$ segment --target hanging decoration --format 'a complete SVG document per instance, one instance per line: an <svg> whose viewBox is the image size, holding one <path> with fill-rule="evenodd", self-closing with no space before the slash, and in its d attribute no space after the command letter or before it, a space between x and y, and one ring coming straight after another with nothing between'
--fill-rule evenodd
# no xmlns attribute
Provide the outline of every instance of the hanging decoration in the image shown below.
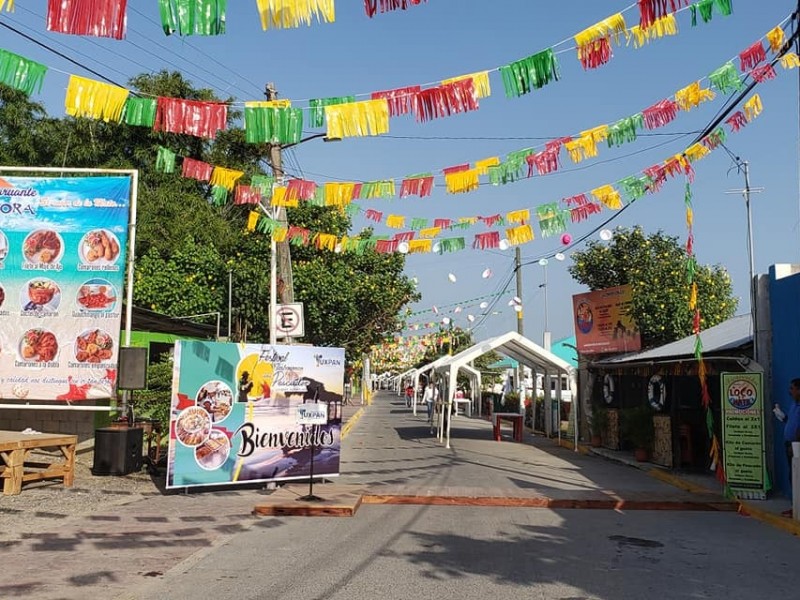
<svg viewBox="0 0 800 600"><path fill-rule="evenodd" d="M385 99L389 105L390 116L394 117L408 114L412 112L415 96L421 92L421 86L412 86L410 87L400 88L392 90L373 92L370 97L374 100L378 100Z"/></svg>
<svg viewBox="0 0 800 600"><path fill-rule="evenodd" d="M500 233L496 231L487 232L476 234L473 243L473 248L482 250L499 248L500 242ZM491 276L491 271L489 271L489 275L485 275L487 271L484 271L484 278Z"/></svg>
<svg viewBox="0 0 800 600"><path fill-rule="evenodd" d="M751 121L760 115L763 110L761 99L759 94L757 93L747 100L743 106L744 112L747 122Z"/></svg>
<svg viewBox="0 0 800 600"><path fill-rule="evenodd" d="M729 62L709 74L708 78L712 86L718 90L721 94L728 94L732 92L739 91L743 88L743 84L739 74L732 62Z"/></svg>
<svg viewBox="0 0 800 600"><path fill-rule="evenodd" d="M157 103L155 98L146 98L129 96L125 104L122 120L126 125L137 126L142 126L152 128L155 122Z"/></svg>
<svg viewBox="0 0 800 600"><path fill-rule="evenodd" d="M8 12L14 12L15 5L14 7L15 0L0 0L0 11L5 10Z"/></svg>
<svg viewBox="0 0 800 600"><path fill-rule="evenodd" d="M750 47L739 54L740 64L740 71L745 72L754 69L757 65L766 60L767 56L762 42L758 41Z"/></svg>
<svg viewBox="0 0 800 600"><path fill-rule="evenodd" d="M644 117L640 112L632 116L622 119L610 126L607 131L607 141L609 147L620 146L626 143L634 142L637 138L638 133L644 126Z"/></svg>
<svg viewBox="0 0 800 600"><path fill-rule="evenodd" d="M159 0L159 8L162 27L166 36L175 33L181 36L199 35L204 36L212 36L225 34L226 20L227 0Z"/></svg>
<svg viewBox="0 0 800 600"><path fill-rule="evenodd" d="M24 93L29 96L35 92L40 92L47 70L47 66L0 48L0 82ZM13 1L10 6L9 11L13 9Z"/></svg>
<svg viewBox="0 0 800 600"><path fill-rule="evenodd" d="M491 88L488 71L484 71L442 80L440 85L446 85L466 80L468 79L472 80L475 92L475 96L479 99L489 97L491 94Z"/></svg>
<svg viewBox="0 0 800 600"><path fill-rule="evenodd" d="M246 102L245 107L245 128L246 142L251 143L292 144L298 143L302 137L303 125L303 110L292 108L286 105L277 106L272 102Z"/></svg>
<svg viewBox="0 0 800 600"><path fill-rule="evenodd" d="M327 137L339 139L347 137L374 136L389 133L389 110L388 101L383 99L324 106L324 110L327 123Z"/></svg>
<svg viewBox="0 0 800 600"><path fill-rule="evenodd" d="M598 155L597 144L607 139L609 128L607 125L602 125L589 130L582 131L577 139L564 142L564 145L574 163L581 163L585 158L595 157Z"/></svg>
<svg viewBox="0 0 800 600"><path fill-rule="evenodd" d="M298 200L309 201L315 198L318 187L315 182L301 179L291 179L286 186L286 196L292 200Z"/></svg>
<svg viewBox="0 0 800 600"><path fill-rule="evenodd" d="M262 29L266 31L271 28L278 29L298 28L303 25L310 26L315 18L317 22L335 23L335 9L334 0L256 0L257 7L261 21Z"/></svg>
<svg viewBox="0 0 800 600"><path fill-rule="evenodd" d="M71 74L66 92L65 103L66 114L75 117L85 117L107 121L120 122L125 104L129 94L127 89L74 75Z"/></svg>
<svg viewBox="0 0 800 600"><path fill-rule="evenodd" d="M402 181L400 193L400 197L404 198L412 195L422 197L426 197L431 195L434 185L434 176L430 172L425 174L413 175L408 176Z"/></svg>
<svg viewBox="0 0 800 600"><path fill-rule="evenodd" d="M259 204L261 197L259 189L255 187L243 185L237 185L236 187L234 204L238 205L251 204Z"/></svg>
<svg viewBox="0 0 800 600"><path fill-rule="evenodd" d="M379 181L370 181L364 182L361 186L360 192L358 196L359 199L387 199L395 197L396 193L394 180L381 180Z"/></svg>
<svg viewBox="0 0 800 600"><path fill-rule="evenodd" d="M221 186L228 190L229 192L233 190L236 183L244 174L244 172L217 166L215 166L210 179L210 183L212 186L216 185Z"/></svg>
<svg viewBox="0 0 800 600"><path fill-rule="evenodd" d="M637 176L633 175L622 179L618 183L619 186L629 202L633 202L639 199L648 193L650 189L651 180L646 176Z"/></svg>
<svg viewBox="0 0 800 600"><path fill-rule="evenodd" d="M506 160L496 165L489 167L488 172L489 178L492 185L504 185L524 178L527 171L528 177L532 176L532 164L528 164L527 160L535 154L534 150L529 148L522 150L511 152L506 156ZM524 169L528 165L528 170Z"/></svg>
<svg viewBox="0 0 800 600"><path fill-rule="evenodd" d="M783 28L779 26L777 26L769 31L766 36L768 43L769 41L770 48L773 53L779 53L783 46L786 38Z"/></svg>
<svg viewBox="0 0 800 600"><path fill-rule="evenodd" d="M156 170L163 173L174 173L176 165L176 153L169 149L159 145L156 163Z"/></svg>
<svg viewBox="0 0 800 600"><path fill-rule="evenodd" d="M217 131L226 129L227 119L227 105L223 103L206 102L175 98L158 97L154 129L158 131L166 131L171 133L182 134L209 139L215 139Z"/></svg>
<svg viewBox="0 0 800 600"><path fill-rule="evenodd" d="M696 107L705 102L714 100L715 94L711 89L705 88L701 88L701 83L697 81L679 90L675 94L675 101L682 111L688 111Z"/></svg>
<svg viewBox="0 0 800 600"><path fill-rule="evenodd" d="M527 243L534 239L534 234L532 228L529 224L521 225L517 227L506 229L506 237L510 245L515 246Z"/></svg>
<svg viewBox="0 0 800 600"><path fill-rule="evenodd" d="M223 206L228 200L229 192L225 187L216 185L218 186L211 186L211 201L213 205L218 206Z"/></svg>
<svg viewBox="0 0 800 600"><path fill-rule="evenodd" d="M690 6L691 14L691 24L694 28L697 24L698 13L705 24L712 20L714 8L718 11L721 16L730 16L732 13L732 0L699 0Z"/></svg>
<svg viewBox="0 0 800 600"><path fill-rule="evenodd" d="M770 63L765 63L758 66L751 71L750 75L756 82L761 83L776 78L777 74L772 64Z"/></svg>
<svg viewBox="0 0 800 600"><path fill-rule="evenodd" d="M480 174L478 169L471 169L469 164L466 164L447 168L443 170L448 193L452 194L467 193L478 189L480 183L479 178Z"/></svg>
<svg viewBox="0 0 800 600"><path fill-rule="evenodd" d="M647 29L654 25L657 21L666 17L673 16L673 13L689 3L689 0L638 0L638 5L640 13L640 21L639 26L643 29Z"/></svg>
<svg viewBox="0 0 800 600"><path fill-rule="evenodd" d="M515 98L529 93L535 89L539 89L553 81L557 81L560 77L559 64L556 56L552 49L547 49L543 51L500 67L500 71L503 81L506 97Z"/></svg>
<svg viewBox="0 0 800 600"><path fill-rule="evenodd" d="M603 185L591 191L591 194L603 205L612 210L618 210L622 208L620 192L610 185Z"/></svg>
<svg viewBox="0 0 800 600"><path fill-rule="evenodd" d="M352 103L356 102L355 96L343 96L341 97L332 97L317 99L313 99L309 100L310 126L318 128L324 126L325 120L325 113L324 108L327 106Z"/></svg>
<svg viewBox="0 0 800 600"><path fill-rule="evenodd" d="M472 79L463 79L452 83L422 90L412 97L412 111L415 115L417 122L421 122L449 116L453 114L478 110L479 104Z"/></svg>
<svg viewBox="0 0 800 600"><path fill-rule="evenodd" d="M602 206L597 202L592 201L584 194L580 194L567 198L562 201L569 209L571 220L574 223L582 222L592 215L597 214L602 212Z"/></svg>
<svg viewBox="0 0 800 600"><path fill-rule="evenodd" d="M342 209L354 200L356 184L351 182L328 182L324 184L324 202L326 206L336 207Z"/></svg>
<svg viewBox="0 0 800 600"><path fill-rule="evenodd" d="M665 99L648 108L643 111L644 121L645 128L652 130L665 126L673 121L677 116L679 108L677 103L670 99Z"/></svg>
<svg viewBox="0 0 800 600"><path fill-rule="evenodd" d="M538 206L536 210L537 218L542 236L545 238L564 233L567 229L570 212L559 207L558 203L554 202Z"/></svg>
<svg viewBox="0 0 800 600"><path fill-rule="evenodd" d="M792 52L793 53L788 53L781 57L781 64L784 69L791 69L800 67L800 58L797 54Z"/></svg>
<svg viewBox="0 0 800 600"><path fill-rule="evenodd" d="M574 38L577 48L579 60L584 69L594 69L609 62L612 56L611 45L611 39L619 45L620 38L627 30L625 19L620 12L601 21L577 34Z"/></svg>
<svg viewBox="0 0 800 600"><path fill-rule="evenodd" d="M364 0L365 10L368 17L373 18L378 11L379 4L381 13L400 10L406 10L411 6L418 5L427 1L428 0Z"/></svg>
<svg viewBox="0 0 800 600"><path fill-rule="evenodd" d="M186 178L190 178L206 182L211 180L213 169L212 165L204 162L186 157L184 157L182 163L182 176Z"/></svg>
<svg viewBox="0 0 800 600"><path fill-rule="evenodd" d="M628 44L633 39L634 48L640 48L651 41L662 38L666 36L674 36L678 34L677 22L673 14L668 14L658 19L648 26L638 25L631 28L629 34L629 39Z"/></svg>
<svg viewBox="0 0 800 600"><path fill-rule="evenodd" d="M112 38L120 40L125 37L127 0L48 0L47 16L46 20L48 31L66 34Z"/></svg>

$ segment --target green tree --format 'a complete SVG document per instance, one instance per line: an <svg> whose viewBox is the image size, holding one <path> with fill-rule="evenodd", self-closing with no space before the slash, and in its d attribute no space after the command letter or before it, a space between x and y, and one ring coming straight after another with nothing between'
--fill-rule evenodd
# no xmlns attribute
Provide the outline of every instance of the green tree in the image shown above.
<svg viewBox="0 0 800 600"><path fill-rule="evenodd" d="M632 229L617 228L613 239L607 243L598 241L590 242L584 250L572 253L574 264L568 269L574 280L594 290L629 284L632 288L632 315L641 333L643 347L655 347L691 335L693 315L689 308L690 287L687 281L687 254L678 238L659 232L647 236L639 226ZM701 318L701 328L706 329L734 316L739 301L733 296L731 279L722 265L698 265L695 274Z"/></svg>

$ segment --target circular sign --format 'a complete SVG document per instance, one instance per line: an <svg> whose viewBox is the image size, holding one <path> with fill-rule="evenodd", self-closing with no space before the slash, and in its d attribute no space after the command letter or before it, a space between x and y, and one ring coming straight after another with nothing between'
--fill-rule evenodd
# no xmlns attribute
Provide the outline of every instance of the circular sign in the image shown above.
<svg viewBox="0 0 800 600"><path fill-rule="evenodd" d="M746 410L752 407L757 401L757 392L755 387L751 382L744 380L736 380L728 386L726 395L728 403L734 408L738 410Z"/></svg>
<svg viewBox="0 0 800 600"><path fill-rule="evenodd" d="M291 333L298 329L301 322L301 317L298 310L292 307L285 306L277 309L276 314L276 329L282 333Z"/></svg>

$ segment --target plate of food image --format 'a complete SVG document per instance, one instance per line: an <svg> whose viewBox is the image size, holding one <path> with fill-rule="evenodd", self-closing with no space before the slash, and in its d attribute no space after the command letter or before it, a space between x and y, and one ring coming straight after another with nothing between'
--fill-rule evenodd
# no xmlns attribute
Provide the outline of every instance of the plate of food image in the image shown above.
<svg viewBox="0 0 800 600"><path fill-rule="evenodd" d="M64 252L64 243L62 238L56 231L48 229L42 229L31 232L26 238L23 243L23 253L26 260L32 263L39 264L54 264L59 262Z"/></svg>
<svg viewBox="0 0 800 600"><path fill-rule="evenodd" d="M8 240L6 236L2 230L0 230L0 262L4 261L8 254Z"/></svg>
<svg viewBox="0 0 800 600"><path fill-rule="evenodd" d="M120 251L119 242L115 234L107 229L97 229L89 232L83 237L79 245L79 255L83 264L100 266L116 264Z"/></svg>
<svg viewBox="0 0 800 600"><path fill-rule="evenodd" d="M25 332L20 340L19 347L19 353L22 360L26 362L48 362L54 360L58 352L59 346L55 334L45 329L39 328L34 328Z"/></svg>
<svg viewBox="0 0 800 600"><path fill-rule="evenodd" d="M197 462L200 467L206 470L213 470L217 469L225 463L229 456L231 448L230 440L224 432L212 428L207 440L195 448L195 457Z"/></svg>
<svg viewBox="0 0 800 600"><path fill-rule="evenodd" d="M199 446L208 439L211 429L211 419L209 414L201 408L196 406L184 409L178 416L175 429L177 438L184 446L193 447Z"/></svg>
<svg viewBox="0 0 800 600"><path fill-rule="evenodd" d="M224 420L230 414L233 402L232 391L228 385L221 381L216 380L205 383L200 389L196 397L196 404L208 412L214 423Z"/></svg>
<svg viewBox="0 0 800 600"><path fill-rule="evenodd" d="M25 312L49 312L53 313L57 311L60 304L61 296L61 291L59 286L53 280L45 278L37 278L29 281L22 291L20 302Z"/></svg>
<svg viewBox="0 0 800 600"><path fill-rule="evenodd" d="M76 300L80 311L85 312L103 312L112 310L115 306L117 301L117 295L115 287L106 279L91 279L83 283L80 287L77 294Z"/></svg>
<svg viewBox="0 0 800 600"><path fill-rule="evenodd" d="M114 345L113 340L108 333L100 329L90 329L85 331L76 338L75 347L75 357L78 362L87 363L100 363L110 361L113 355L113 349Z"/></svg>

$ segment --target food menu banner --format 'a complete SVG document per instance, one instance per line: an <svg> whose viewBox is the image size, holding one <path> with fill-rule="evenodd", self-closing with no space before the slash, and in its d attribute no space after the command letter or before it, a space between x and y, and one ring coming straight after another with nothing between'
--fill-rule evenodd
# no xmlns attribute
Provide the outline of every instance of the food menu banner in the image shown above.
<svg viewBox="0 0 800 600"><path fill-rule="evenodd" d="M635 352L641 349L641 339L639 330L631 315L632 294L631 285L623 285L573 296L574 320L578 352L584 354Z"/></svg>
<svg viewBox="0 0 800 600"><path fill-rule="evenodd" d="M341 418L345 357L343 349L306 346L260 345L191 341L180 341L175 343L167 477L167 488L177 488L300 479L310 477L311 456L314 451L314 474L327 477L339 475ZM323 405L328 412L325 425L298 424L298 409L304 405L311 410Z"/></svg>
<svg viewBox="0 0 800 600"><path fill-rule="evenodd" d="M131 186L130 177L36 178L0 177L0 397L7 399L80 401L108 399L115 393Z"/></svg>
<svg viewBox="0 0 800 600"><path fill-rule="evenodd" d="M721 373L723 451L724 465L728 485L737 495L751 499L764 499L770 487L766 470L765 445L763 383L762 374L757 372L751 373Z"/></svg>

